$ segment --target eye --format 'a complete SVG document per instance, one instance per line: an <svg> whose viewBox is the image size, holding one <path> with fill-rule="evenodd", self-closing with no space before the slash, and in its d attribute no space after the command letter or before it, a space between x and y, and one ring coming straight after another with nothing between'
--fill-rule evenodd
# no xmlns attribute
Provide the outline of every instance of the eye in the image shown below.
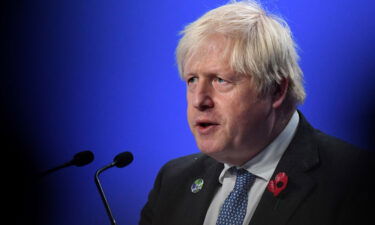
<svg viewBox="0 0 375 225"><path fill-rule="evenodd" d="M218 76L215 80L217 83L222 84L228 84L229 82L219 77Z"/></svg>
<svg viewBox="0 0 375 225"><path fill-rule="evenodd" d="M188 85L192 84L196 82L197 82L197 80L198 78L193 76L188 78L187 79L186 81Z"/></svg>
<svg viewBox="0 0 375 225"><path fill-rule="evenodd" d="M232 81L225 79L224 79L220 77L215 77L213 81L213 86L217 91L221 92L225 92L230 91L233 87L234 86Z"/></svg>

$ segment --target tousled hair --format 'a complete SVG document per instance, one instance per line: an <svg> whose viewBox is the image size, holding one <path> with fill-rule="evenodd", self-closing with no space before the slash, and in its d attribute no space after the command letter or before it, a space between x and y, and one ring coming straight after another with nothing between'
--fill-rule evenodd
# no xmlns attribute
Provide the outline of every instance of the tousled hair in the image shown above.
<svg viewBox="0 0 375 225"><path fill-rule="evenodd" d="M287 104L293 107L303 102L305 98L305 93L303 85L303 75L298 63L299 57L296 51L297 46L292 37L292 34L286 22L280 17L266 12L259 4L254 1L248 0L249 1L232 2L209 11L197 20L187 26L181 31L182 37L179 42L176 52L177 63L181 78L184 73L183 68L186 61L200 46L204 41L208 39L213 35L222 35L230 40L230 46L227 46L230 66L235 72L251 76L256 85L260 95L270 93L284 79L289 79L289 85L286 98Z"/></svg>

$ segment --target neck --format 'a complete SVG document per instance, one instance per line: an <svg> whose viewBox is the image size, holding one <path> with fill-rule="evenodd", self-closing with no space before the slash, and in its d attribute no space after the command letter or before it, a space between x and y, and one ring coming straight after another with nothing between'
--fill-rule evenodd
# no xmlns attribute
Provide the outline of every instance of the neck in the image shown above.
<svg viewBox="0 0 375 225"><path fill-rule="evenodd" d="M285 128L289 122L294 113L296 109L292 109L294 110L282 111L284 110L276 111L275 114L275 121L274 126L272 132L273 136L270 142L278 136Z"/></svg>
<svg viewBox="0 0 375 225"><path fill-rule="evenodd" d="M226 160L226 162L232 165L239 166L241 166L253 158L263 150L271 143L276 139L285 128L289 122L295 111L295 109L287 111L278 110L280 111L274 111L274 114L270 116L272 116L272 125L268 136L266 140L264 140L263 144L256 149L258 150L254 150L249 152L243 152L247 154L246 155L229 159Z"/></svg>

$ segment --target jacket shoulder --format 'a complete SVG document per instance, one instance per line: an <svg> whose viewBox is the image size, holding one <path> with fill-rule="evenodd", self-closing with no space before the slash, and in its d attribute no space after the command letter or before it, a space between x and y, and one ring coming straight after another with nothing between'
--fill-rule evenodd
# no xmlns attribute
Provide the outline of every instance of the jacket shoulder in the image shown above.
<svg viewBox="0 0 375 225"><path fill-rule="evenodd" d="M203 169L208 167L214 163L218 163L215 160L201 153L195 153L197 154L193 154L177 158L169 161L160 169L159 174L160 176L162 173L163 179L172 179L176 177L182 177L191 173L191 171L196 170L199 168Z"/></svg>
<svg viewBox="0 0 375 225"><path fill-rule="evenodd" d="M330 135L324 133L319 130L316 130L315 135L315 139L321 160L324 162L332 164L338 164L341 168L343 165L350 166L357 166L361 167L366 166L370 166L370 164L374 158L374 153L370 151L362 149L356 146L345 141Z"/></svg>

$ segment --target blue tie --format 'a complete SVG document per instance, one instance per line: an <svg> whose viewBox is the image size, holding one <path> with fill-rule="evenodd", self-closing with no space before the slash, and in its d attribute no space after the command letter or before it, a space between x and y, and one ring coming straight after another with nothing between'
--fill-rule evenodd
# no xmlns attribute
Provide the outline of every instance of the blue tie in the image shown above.
<svg viewBox="0 0 375 225"><path fill-rule="evenodd" d="M230 168L230 172L234 172L237 173L236 182L234 188L224 202L222 206L217 220L216 225L242 225L247 209L248 197L248 193L255 179L255 176L244 169L237 169L234 167Z"/></svg>

